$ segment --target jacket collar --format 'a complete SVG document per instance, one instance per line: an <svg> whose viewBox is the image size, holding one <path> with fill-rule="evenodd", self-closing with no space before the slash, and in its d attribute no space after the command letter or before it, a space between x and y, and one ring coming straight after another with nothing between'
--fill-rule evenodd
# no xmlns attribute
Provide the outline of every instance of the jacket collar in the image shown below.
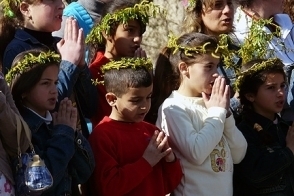
<svg viewBox="0 0 294 196"><path fill-rule="evenodd" d="M21 29L17 29L15 34L15 38L24 42L31 42L33 44L41 44L38 40L31 35L25 31Z"/></svg>
<svg viewBox="0 0 294 196"><path fill-rule="evenodd" d="M40 45L44 47L48 47L47 48L49 47L45 45L40 42L34 37L30 34L24 30L22 29L17 29L15 33L15 39L20 40L20 41L28 43L28 42L32 44L33 45ZM54 48L48 48L51 49L55 49L53 50L58 51L57 48L56 43L60 41L61 39L62 38L54 37L54 43L52 43L52 47Z"/></svg>
<svg viewBox="0 0 294 196"><path fill-rule="evenodd" d="M21 112L21 114L23 118L26 122L33 133L37 132L40 127L44 124L46 125L46 121L45 120L41 118L36 114L27 108L26 107L22 107Z"/></svg>
<svg viewBox="0 0 294 196"><path fill-rule="evenodd" d="M249 122L251 126L255 126L254 125L257 121L258 123L263 129L264 130L268 130L271 126L276 125L276 123L275 123L271 120L253 111L247 111L244 115L244 119L248 122ZM291 125L285 121L277 114L276 113L277 124L277 125L284 126L290 127L289 126Z"/></svg>

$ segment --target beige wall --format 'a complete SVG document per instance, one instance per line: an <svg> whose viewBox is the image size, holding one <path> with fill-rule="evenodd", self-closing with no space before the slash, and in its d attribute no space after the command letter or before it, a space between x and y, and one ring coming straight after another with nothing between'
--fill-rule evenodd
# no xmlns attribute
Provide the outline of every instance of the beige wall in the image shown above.
<svg viewBox="0 0 294 196"><path fill-rule="evenodd" d="M177 35L180 33L179 26L182 22L183 18L184 9L180 0L154 0L154 3L157 4L166 9L167 13L166 12L166 17L164 16L159 16L154 19L150 19L150 22L144 35L143 36L143 40L142 47L146 50L148 57L150 57L154 63L156 59L158 55L158 54L165 45L166 45L169 32L174 34Z"/></svg>

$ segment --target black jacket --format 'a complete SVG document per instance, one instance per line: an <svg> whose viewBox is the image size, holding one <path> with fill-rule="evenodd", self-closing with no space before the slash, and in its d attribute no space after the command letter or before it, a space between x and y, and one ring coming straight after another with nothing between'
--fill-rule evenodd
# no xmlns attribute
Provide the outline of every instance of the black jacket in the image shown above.
<svg viewBox="0 0 294 196"><path fill-rule="evenodd" d="M241 123L237 126L241 132L242 132L248 143L247 151L245 157L240 164L235 165L234 178L234 195L239 196L267 195L274 196L289 196L294 195L294 157L292 152L286 145L286 137L289 127L289 123L285 122L277 115L277 125L270 120L254 112L247 112L244 116L244 118ZM253 126L257 124L261 126L261 130Z"/></svg>

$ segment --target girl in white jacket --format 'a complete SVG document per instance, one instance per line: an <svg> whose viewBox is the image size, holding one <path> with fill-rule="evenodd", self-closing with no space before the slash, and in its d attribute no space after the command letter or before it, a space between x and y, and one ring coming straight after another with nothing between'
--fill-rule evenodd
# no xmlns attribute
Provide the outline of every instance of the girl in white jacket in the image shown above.
<svg viewBox="0 0 294 196"><path fill-rule="evenodd" d="M217 75L217 66L220 61L219 56L221 55L217 51L217 40L213 37L198 33L189 33L182 36L170 44L159 57L155 71L154 86L159 85L163 88L158 95L159 99L164 100L158 111L158 116L156 125L166 132L169 137L170 146L174 149L176 156L180 159L184 175L180 184L173 193L175 195L196 196L205 196L212 195L229 196L233 194L232 175L233 177L233 164L239 163L243 158L246 152L247 144L241 132L236 128L234 119L229 110L229 88L224 78Z"/></svg>

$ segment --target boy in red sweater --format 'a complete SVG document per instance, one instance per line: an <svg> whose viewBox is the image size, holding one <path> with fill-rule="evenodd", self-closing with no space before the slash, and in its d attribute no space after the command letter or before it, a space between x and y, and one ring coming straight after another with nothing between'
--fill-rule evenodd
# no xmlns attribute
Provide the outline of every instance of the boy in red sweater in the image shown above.
<svg viewBox="0 0 294 196"><path fill-rule="evenodd" d="M91 181L92 195L113 196L119 196L123 195L134 196L142 195L151 196L163 196L169 193L175 189L181 180L182 173L180 164L168 144L167 137L158 128L153 125L143 121L144 118L150 108L152 91L153 87L151 74L152 64L150 60L145 58L134 58L124 59L124 58L119 61L113 61L103 66L102 70L104 73L104 84L107 91L106 97L107 101L112 108L112 111L109 117L105 117L95 128L89 139L91 145L93 149L96 165Z"/></svg>

